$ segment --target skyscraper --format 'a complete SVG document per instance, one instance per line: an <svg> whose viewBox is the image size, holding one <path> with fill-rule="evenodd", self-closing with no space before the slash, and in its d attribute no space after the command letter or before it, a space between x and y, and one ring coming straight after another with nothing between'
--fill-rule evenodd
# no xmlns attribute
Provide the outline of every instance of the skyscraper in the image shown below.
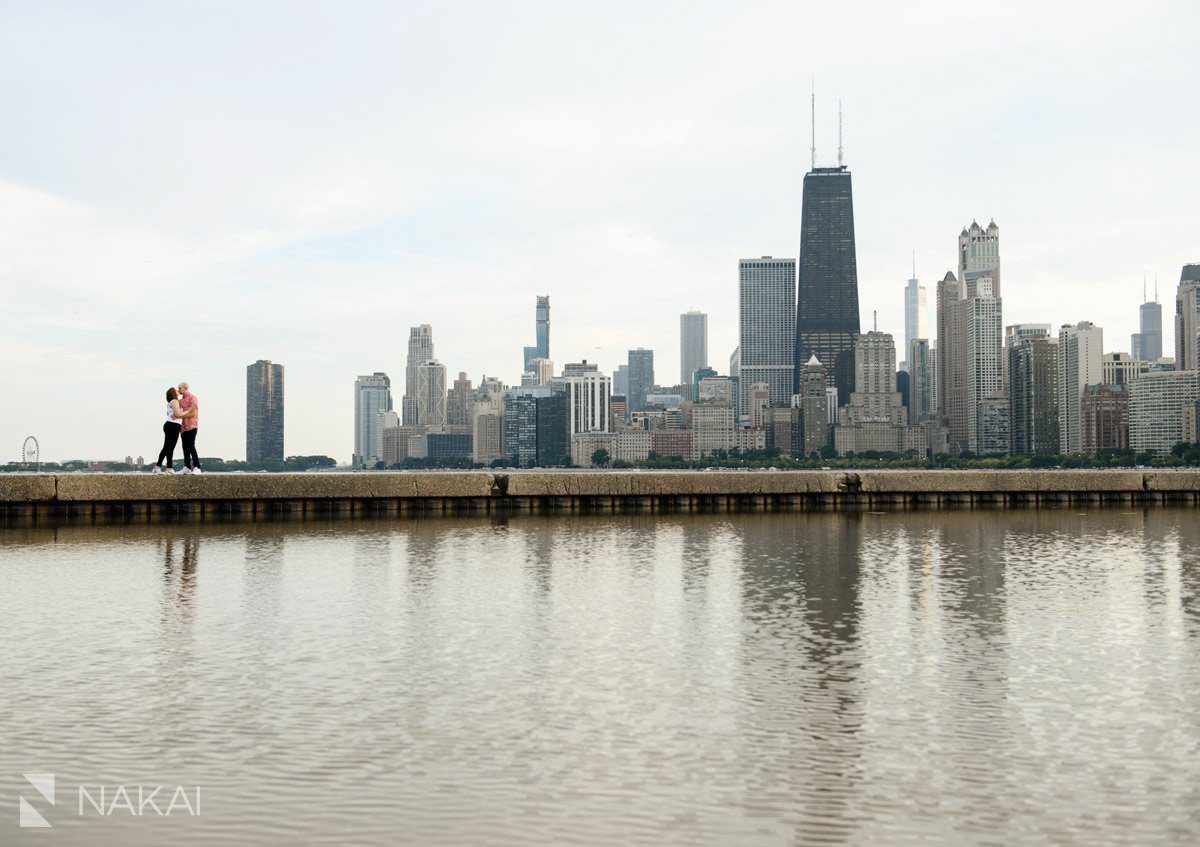
<svg viewBox="0 0 1200 847"><path fill-rule="evenodd" d="M925 286L921 285L916 277L914 262L913 277L909 279L905 288L904 306L905 310L905 337L904 356L908 356L914 339L928 339L926 296ZM907 361L903 363L903 368L911 373L911 363Z"/></svg>
<svg viewBox="0 0 1200 847"><path fill-rule="evenodd" d="M971 225L962 229L958 239L958 278L965 288L970 289L969 279L975 274L985 274L991 277L993 282L993 296L1001 300L999 240L999 229L993 219L985 230L976 221L972 221Z"/></svg>
<svg viewBox="0 0 1200 847"><path fill-rule="evenodd" d="M1193 371L1200 370L1200 264L1188 264L1183 266L1176 299L1175 336L1175 368L1181 371Z"/></svg>
<svg viewBox="0 0 1200 847"><path fill-rule="evenodd" d="M425 427L444 427L447 422L447 404L446 367L435 359L430 359L417 366L417 425Z"/></svg>
<svg viewBox="0 0 1200 847"><path fill-rule="evenodd" d="M390 391L390 379L386 373L376 372L371 375L361 375L356 379L354 387L355 413L355 430L353 464L357 467L374 468L376 463L383 460L381 427L383 422L380 413L392 410L392 397Z"/></svg>
<svg viewBox="0 0 1200 847"><path fill-rule="evenodd" d="M806 458L820 457L821 451L829 446L829 399L825 369L814 354L800 370L799 402L800 407L802 447L799 452Z"/></svg>
<svg viewBox="0 0 1200 847"><path fill-rule="evenodd" d="M1010 424L1010 451L1016 455L1056 454L1060 451L1058 412L1057 339L1049 336L1049 325L1036 334L1028 331L1018 335L1010 335L1011 343L1006 346L1009 378Z"/></svg>
<svg viewBox="0 0 1200 847"><path fill-rule="evenodd" d="M854 385L854 341L860 329L851 175L845 166L818 168L814 166L804 177L801 234L796 305L794 369L796 373L814 354L826 368L828 384L837 388L839 405L847 402ZM743 348L743 362L749 361Z"/></svg>
<svg viewBox="0 0 1200 847"><path fill-rule="evenodd" d="M524 348L524 369L528 372L530 363L534 359L550 359L549 344L549 331L550 323L549 314L550 304L548 295L540 295L536 297L535 316L535 338L536 342L534 346Z"/></svg>
<svg viewBox="0 0 1200 847"><path fill-rule="evenodd" d="M517 467L552 466L563 464L570 456L570 442L568 437L567 396L544 387L514 388L506 392L504 403L505 447L509 463Z"/></svg>
<svg viewBox="0 0 1200 847"><path fill-rule="evenodd" d="M909 424L914 426L920 423L933 413L933 384L934 372L930 344L928 338L913 338L910 344L907 356L908 371L910 376L909 399Z"/></svg>
<svg viewBox="0 0 1200 847"><path fill-rule="evenodd" d="M742 394L739 403L741 410L749 410L748 389L754 383L765 383L769 386L770 404L788 405L795 390L794 378L795 332L795 285L796 263L793 259L777 259L766 256L759 259L744 259L739 261L739 344L740 357L739 374Z"/></svg>
<svg viewBox="0 0 1200 847"><path fill-rule="evenodd" d="M966 368L966 403L968 438L968 450L977 453L1006 453L1009 448L1008 422L997 414L1000 401L1004 396L1002 369L1002 303L994 294L993 282L990 276L980 276L974 283L971 295L959 304L965 320ZM996 424L1003 427L1002 433L996 429ZM983 414L985 404L990 414Z"/></svg>
<svg viewBox="0 0 1200 847"><path fill-rule="evenodd" d="M1004 389L1007 394L1010 386L1008 370L1010 361L1008 351L1023 339L1028 338L1049 338L1052 327L1047 323L1024 323L1005 326L1004 331L1004 349L1002 355L1002 369Z"/></svg>
<svg viewBox="0 0 1200 847"><path fill-rule="evenodd" d="M417 402L417 369L423 363L435 357L431 326L427 324L410 328L406 365L405 393L402 398L402 423L405 427L418 425Z"/></svg>
<svg viewBox="0 0 1200 847"><path fill-rule="evenodd" d="M646 407L646 398L652 391L655 384L654 369L654 355L653 350L641 348L628 351L627 384L627 406L629 413L644 411Z"/></svg>
<svg viewBox="0 0 1200 847"><path fill-rule="evenodd" d="M707 314L697 311L690 311L680 315L680 344L681 374L680 385L686 387L692 384L692 376L695 370L708 365L707 348Z"/></svg>
<svg viewBox="0 0 1200 847"><path fill-rule="evenodd" d="M1085 389L1090 385L1101 384L1103 377L1102 358L1103 336L1102 329L1087 321L1074 325L1063 325L1059 331L1058 354L1058 403L1060 438L1060 448L1064 453L1073 454L1082 452L1082 413L1081 402Z"/></svg>
<svg viewBox="0 0 1200 847"><path fill-rule="evenodd" d="M629 385L628 378L629 368L627 364L621 364L614 370L612 390L614 395L620 395L627 398Z"/></svg>
<svg viewBox="0 0 1200 847"><path fill-rule="evenodd" d="M284 459L284 366L265 360L259 360L247 367L246 416L246 461L256 463L271 459Z"/></svg>
<svg viewBox="0 0 1200 847"><path fill-rule="evenodd" d="M937 407L940 418L948 428L950 443L960 450L968 439L966 404L966 350L961 303L961 284L952 271L947 271L937 288L937 364L936 377Z"/></svg>
<svg viewBox="0 0 1200 847"><path fill-rule="evenodd" d="M870 423L885 423L898 426L907 425L907 414L897 388L896 367L896 354L893 336L888 333L874 331L858 335L855 347L855 390L851 393L848 403L839 410L839 426L857 426Z"/></svg>
<svg viewBox="0 0 1200 847"><path fill-rule="evenodd" d="M599 372L598 366L585 360L580 363L573 363L565 365L563 376L554 380L555 388L561 385L563 393L567 395L568 409L568 433L571 437L582 433L610 431L610 416L611 380L608 375Z"/></svg>
<svg viewBox="0 0 1200 847"><path fill-rule="evenodd" d="M1151 372L1140 376L1129 384L1129 446L1137 452L1150 450L1165 455L1183 439L1183 419L1187 405L1194 406L1200 398L1200 375L1195 371L1177 370L1173 371Z"/></svg>
<svg viewBox="0 0 1200 847"><path fill-rule="evenodd" d="M1158 301L1156 280L1155 289L1155 300L1147 301L1144 281L1143 302L1139 308L1139 332L1131 335L1131 347L1132 357L1136 360L1152 362L1162 358L1162 305Z"/></svg>
<svg viewBox="0 0 1200 847"><path fill-rule="evenodd" d="M453 385L447 392L447 426L468 426L471 422L471 405L474 392L471 381L465 372L459 372L458 376Z"/></svg>
<svg viewBox="0 0 1200 847"><path fill-rule="evenodd" d="M993 220L985 230L974 220L969 228L964 227L958 238L959 277L949 271L939 284L937 303L937 401L940 418L949 429L950 443L955 450L1008 450L1009 435L990 430L993 425L1004 425L1000 400L1004 395L1004 366L1002 352L1002 300L999 295L1000 259L998 249L999 232Z"/></svg>

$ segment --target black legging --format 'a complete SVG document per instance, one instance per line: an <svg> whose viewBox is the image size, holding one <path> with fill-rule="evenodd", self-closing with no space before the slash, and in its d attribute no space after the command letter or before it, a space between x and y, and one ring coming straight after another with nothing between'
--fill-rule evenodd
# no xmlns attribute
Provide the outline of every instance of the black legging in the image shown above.
<svg viewBox="0 0 1200 847"><path fill-rule="evenodd" d="M163 424L164 440L164 445L158 457L157 466L161 468L165 459L167 467L173 469L173 452L180 435L181 425L167 421Z"/></svg>
<svg viewBox="0 0 1200 847"><path fill-rule="evenodd" d="M200 461L195 446L198 428L183 431L181 437L185 464L188 469L196 469L200 468Z"/></svg>

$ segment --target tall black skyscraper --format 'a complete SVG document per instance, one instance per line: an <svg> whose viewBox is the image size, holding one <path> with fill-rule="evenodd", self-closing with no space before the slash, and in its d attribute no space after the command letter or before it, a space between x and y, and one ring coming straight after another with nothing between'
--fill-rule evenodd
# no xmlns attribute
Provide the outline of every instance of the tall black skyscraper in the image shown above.
<svg viewBox="0 0 1200 847"><path fill-rule="evenodd" d="M801 239L798 273L795 372L797 381L805 363L814 355L826 368L828 384L837 388L839 405L845 404L854 388L854 340L860 329L851 176L846 167L814 168L804 176ZM794 389L799 393L798 381Z"/></svg>

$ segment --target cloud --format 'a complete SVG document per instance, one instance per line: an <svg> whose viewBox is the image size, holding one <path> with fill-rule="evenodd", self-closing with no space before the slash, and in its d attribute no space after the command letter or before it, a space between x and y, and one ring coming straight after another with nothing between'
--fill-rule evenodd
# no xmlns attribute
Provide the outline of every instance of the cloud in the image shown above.
<svg viewBox="0 0 1200 847"><path fill-rule="evenodd" d="M324 4L262 2L184 7L30 5L9 9L0 36L0 103L11 131L0 136L0 322L7 371L0 378L0 462L15 455L27 431L43 433L47 457L152 454L162 386L184 374L207 402L203 448L219 456L242 454L245 364L266 357L287 365L288 451L349 457L355 374L387 369L401 385L407 327L432 322L439 356L452 372L518 378L522 346L532 342L534 295L552 297L552 354L559 363L587 357L612 370L631 346L653 346L660 380L671 383L678 368L678 313L693 307L710 312L710 358L722 370L736 341L736 262L747 256L797 253L801 181L809 162L809 83L817 77L819 158L835 156L837 97L844 99L846 155L854 172L862 315L878 308L881 328L901 335L902 290L915 248L919 275L930 284L954 263L954 235L973 217L995 217L1002 229L1006 321L1097 322L1114 350L1133 332L1142 271L1158 271L1165 298L1191 254L1200 80L1189 40L1200 14L1185 3L968 6L925 1L894 8L859 2L832 9L792 3L525 4L521 5L351 3L332 16ZM58 413L63 388L83 383L102 401L84 428Z"/></svg>

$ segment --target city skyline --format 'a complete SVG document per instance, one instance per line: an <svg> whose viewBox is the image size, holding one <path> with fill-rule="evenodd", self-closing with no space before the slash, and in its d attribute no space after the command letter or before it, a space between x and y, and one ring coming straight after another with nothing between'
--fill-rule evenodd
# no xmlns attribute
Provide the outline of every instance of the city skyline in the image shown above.
<svg viewBox="0 0 1200 847"><path fill-rule="evenodd" d="M764 111L766 104L806 95L815 70L817 165L835 162L837 96L844 98L846 160L853 165L861 314L879 311L879 328L903 339L902 290L914 249L926 287L958 264L950 238L972 214L1004 223L1004 323L1093 321L1119 351L1137 330L1142 275L1159 273L1165 354L1173 350L1172 306L1179 266L1197 259L1190 230L1194 163L1185 140L1195 135L1199 83L1186 57L1191 6L1154 3L1121 24L1067 5L1043 12L1048 27L1071 22L1071 42L1040 39L1006 11L965 9L930 31L913 32L903 57L881 48L896 38L893 20L871 20L851 46L804 35L805 65L770 57L744 72L722 59L724 38L760 28L761 15L708 11L675 22L687 47L667 64L611 11L589 11L582 27L630 57L620 72L599 79L568 60L580 41L543 28L536 56L564 65L560 80L533 79L514 47L515 27L488 10L459 43L420 47L420 33L442 32L449 19L434 11L413 26L414 51L368 51L361 69L336 75L314 99L296 85L327 75L303 61L306 40L327 27L382 39L399 27L401 14L378 10L367 26L298 9L282 34L270 9L245 10L235 33L212 24L184 33L168 13L79 12L67 20L35 7L11 11L3 36L16 81L1 83L16 132L0 142L0 191L8 224L0 238L1 346L12 366L1 380L0 461L16 460L25 435L38 435L47 459L149 454L161 391L184 378L204 401L201 454L237 457L244 438L244 363L266 357L288 365L288 453L329 453L346 461L352 408L335 402L356 374L384 371L401 380L406 327L431 323L448 370L516 382L521 347L530 343L529 311L537 293L553 296L556 364L589 359L611 374L630 348L653 348L659 374L677 373L678 314L691 307L709 314L710 359L722 364L737 335L734 264L740 256L796 256L802 175L810 168L808 110ZM405 82L429 55L422 48L480 54L495 80L484 97L471 79L449 71L429 96ZM949 57L972 55L959 37L983 26L1000 41L987 98L973 99L969 73L946 68ZM53 412L60 386L82 384L104 400L96 425L81 433ZM91 61L92 35L100 24L116 40L138 27L124 58ZM964 144L960 134L929 131L951 119L990 127ZM256 44L270 32L279 49L276 69L259 66ZM117 123L103 111L117 90L135 97ZM208 76L185 73L223 47L222 67ZM767 15L784 27L805 18L802 11L776 6ZM1131 149L1160 165L1150 171L1127 168ZM486 146L459 122L489 125ZM50 39L64 47L61 57L31 48Z"/></svg>

